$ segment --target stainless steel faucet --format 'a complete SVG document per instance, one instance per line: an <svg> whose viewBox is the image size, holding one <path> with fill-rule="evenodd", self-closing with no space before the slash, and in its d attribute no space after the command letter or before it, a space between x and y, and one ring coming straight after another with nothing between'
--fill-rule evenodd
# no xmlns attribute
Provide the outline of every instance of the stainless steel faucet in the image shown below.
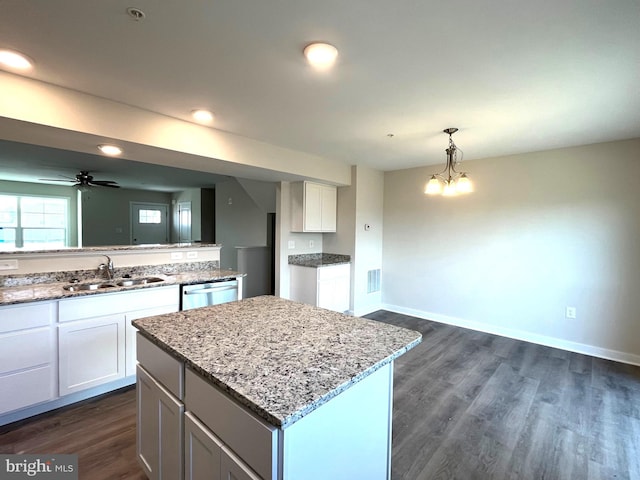
<svg viewBox="0 0 640 480"><path fill-rule="evenodd" d="M107 258L107 263L101 263L98 267L98 272L103 274L108 280L113 280L114 276L114 265L112 260L109 256L105 255L103 255Z"/></svg>

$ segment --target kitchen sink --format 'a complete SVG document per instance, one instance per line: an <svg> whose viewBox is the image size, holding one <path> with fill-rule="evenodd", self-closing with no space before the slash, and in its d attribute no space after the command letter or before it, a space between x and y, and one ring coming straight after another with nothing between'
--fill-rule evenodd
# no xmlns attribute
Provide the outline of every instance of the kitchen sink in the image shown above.
<svg viewBox="0 0 640 480"><path fill-rule="evenodd" d="M115 287L114 283L106 282L100 283L80 283L67 285L63 287L65 290L72 291L80 291L95 290Z"/></svg>
<svg viewBox="0 0 640 480"><path fill-rule="evenodd" d="M72 283L63 287L66 290L71 292L78 291L88 291L119 287L124 287L142 285L156 283L165 281L165 279L158 277L143 277L139 278L126 278L116 281L93 282L77 283Z"/></svg>
<svg viewBox="0 0 640 480"><path fill-rule="evenodd" d="M155 277L143 277L141 278L127 278L117 281L116 284L118 286L130 286L146 284L162 282L165 280L163 278Z"/></svg>

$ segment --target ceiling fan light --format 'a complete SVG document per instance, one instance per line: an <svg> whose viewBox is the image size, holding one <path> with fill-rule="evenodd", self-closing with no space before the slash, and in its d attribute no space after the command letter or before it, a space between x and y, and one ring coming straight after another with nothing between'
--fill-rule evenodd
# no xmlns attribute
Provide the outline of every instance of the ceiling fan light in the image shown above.
<svg viewBox="0 0 640 480"><path fill-rule="evenodd" d="M430 179L427 183L425 187L424 193L430 195L436 195L442 193L442 186L441 182L437 179L435 175L432 175Z"/></svg>
<svg viewBox="0 0 640 480"><path fill-rule="evenodd" d="M4 50L0 50L0 64L13 69L22 70L27 70L33 68L33 62L25 55L15 51L11 50L6 50L2 49Z"/></svg>
<svg viewBox="0 0 640 480"><path fill-rule="evenodd" d="M336 47L327 43L313 43L304 48L304 54L310 65L317 69L324 70L328 69L333 66L338 55L338 51Z"/></svg>
<svg viewBox="0 0 640 480"><path fill-rule="evenodd" d="M466 173L463 173L457 181L456 184L456 189L458 193L471 193L473 190L473 185L471 181L466 175Z"/></svg>
<svg viewBox="0 0 640 480"><path fill-rule="evenodd" d="M121 148L115 145L105 144L101 145L98 145L98 149L104 154L110 156L117 156L121 154L123 152Z"/></svg>

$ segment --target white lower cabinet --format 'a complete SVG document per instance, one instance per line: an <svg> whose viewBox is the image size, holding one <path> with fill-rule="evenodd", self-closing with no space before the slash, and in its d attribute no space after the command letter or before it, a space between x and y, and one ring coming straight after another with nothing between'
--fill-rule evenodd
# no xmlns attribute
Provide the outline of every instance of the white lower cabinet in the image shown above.
<svg viewBox="0 0 640 480"><path fill-rule="evenodd" d="M54 323L56 302L39 302L22 305L0 306L0 415L9 412L53 399L57 396L57 387L56 383L57 367L56 344Z"/></svg>
<svg viewBox="0 0 640 480"><path fill-rule="evenodd" d="M70 299L64 299L59 301L59 360L60 370L59 383L60 395L65 395L124 378L135 374L135 328L130 324L133 319L177 311L179 303L178 286L171 286L139 290L86 296Z"/></svg>
<svg viewBox="0 0 640 480"><path fill-rule="evenodd" d="M67 323L59 326L59 386L60 396L65 395L123 378L125 374L125 314L115 314Z"/></svg>
<svg viewBox="0 0 640 480"><path fill-rule="evenodd" d="M317 267L308 267L296 265L290 265L290 299L322 308L340 312L348 311L350 306L350 264L342 264Z"/></svg>
<svg viewBox="0 0 640 480"><path fill-rule="evenodd" d="M262 480L254 473L205 426L190 412L185 412L185 480Z"/></svg>
<svg viewBox="0 0 640 480"><path fill-rule="evenodd" d="M182 440L184 405L180 400L176 398L158 382L143 368L138 365L137 374L137 455L141 466L150 480L181 480L183 476L183 459Z"/></svg>
<svg viewBox="0 0 640 480"><path fill-rule="evenodd" d="M15 305L0 306L0 425L12 422L134 383L136 359L136 329L130 324L133 319L179 311L179 285L170 285L108 293L98 293L57 300L33 302Z"/></svg>

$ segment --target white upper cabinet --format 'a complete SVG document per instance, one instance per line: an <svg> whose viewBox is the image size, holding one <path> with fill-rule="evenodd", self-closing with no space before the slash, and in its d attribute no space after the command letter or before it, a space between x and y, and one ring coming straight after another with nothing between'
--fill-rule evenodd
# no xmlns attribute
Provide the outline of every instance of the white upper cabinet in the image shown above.
<svg viewBox="0 0 640 480"><path fill-rule="evenodd" d="M304 181L306 182L291 183L291 232L336 232L337 206L337 188L333 186Z"/></svg>

